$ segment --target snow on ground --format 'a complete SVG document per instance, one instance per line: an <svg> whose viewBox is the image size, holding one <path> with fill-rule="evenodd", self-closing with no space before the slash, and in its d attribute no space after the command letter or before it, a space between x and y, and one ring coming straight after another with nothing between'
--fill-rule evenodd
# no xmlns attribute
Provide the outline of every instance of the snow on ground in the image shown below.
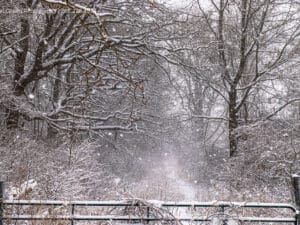
<svg viewBox="0 0 300 225"><path fill-rule="evenodd" d="M37 182L33 179L31 179L29 180L24 182L18 187L11 187L8 191L8 200L18 199L19 198L23 196L27 191L31 191L37 186Z"/></svg>
<svg viewBox="0 0 300 225"><path fill-rule="evenodd" d="M180 167L178 163L178 159L175 156L171 155L166 158L163 164L163 169L167 178L169 178L174 184L177 188L178 192L184 196L184 200L187 201L194 201L196 197L196 191L193 185L180 177Z"/></svg>
<svg viewBox="0 0 300 225"><path fill-rule="evenodd" d="M156 181L167 181L172 188L172 192L178 193L181 197L180 201L192 202L196 201L197 195L197 188L195 183L191 183L184 179L181 175L181 170L184 170L179 164L177 156L167 152L164 156L163 161L160 161L160 166L153 169L155 171L150 171L150 177L152 173L153 178L146 178L150 180L152 179ZM190 209L186 208L178 208L174 209L170 208L171 212L176 218L191 217L193 216ZM161 207L162 202L164 202L160 200L166 200L164 199L157 200L150 200L148 201L157 207ZM188 222L182 222L182 224L191 224ZM171 199L177 201L180 199ZM156 177L159 176L159 180L158 177Z"/></svg>

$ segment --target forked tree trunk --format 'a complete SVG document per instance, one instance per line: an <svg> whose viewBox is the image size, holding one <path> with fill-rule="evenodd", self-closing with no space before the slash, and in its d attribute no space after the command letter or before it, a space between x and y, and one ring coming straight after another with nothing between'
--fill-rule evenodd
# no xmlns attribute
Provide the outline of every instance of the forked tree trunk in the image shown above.
<svg viewBox="0 0 300 225"><path fill-rule="evenodd" d="M20 31L20 38L19 49L16 53L15 65L14 66L13 89L14 97L17 97L16 98L20 96L24 93L25 87L20 81L22 76L24 73L27 54L29 46L29 37L30 27L28 18L24 17L20 19L21 30ZM11 103L10 101L9 109L7 109L7 114L6 125L8 129L13 129L18 127L20 117L20 113L16 104L14 100L13 99ZM21 5L25 8L27 6ZM30 4L30 1L28 1L28 4Z"/></svg>

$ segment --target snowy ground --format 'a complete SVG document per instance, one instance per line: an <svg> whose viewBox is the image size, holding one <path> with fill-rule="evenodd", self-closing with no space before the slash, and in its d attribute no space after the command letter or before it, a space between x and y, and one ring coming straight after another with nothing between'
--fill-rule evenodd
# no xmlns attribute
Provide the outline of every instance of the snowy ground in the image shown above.
<svg viewBox="0 0 300 225"><path fill-rule="evenodd" d="M180 173L180 167L178 164L178 160L175 156L170 156L164 161L163 165L163 169L164 173L168 179L169 179L173 182L179 193L183 195L185 201L195 201L196 197L196 193L197 193L194 186L190 183L185 180L179 175Z"/></svg>

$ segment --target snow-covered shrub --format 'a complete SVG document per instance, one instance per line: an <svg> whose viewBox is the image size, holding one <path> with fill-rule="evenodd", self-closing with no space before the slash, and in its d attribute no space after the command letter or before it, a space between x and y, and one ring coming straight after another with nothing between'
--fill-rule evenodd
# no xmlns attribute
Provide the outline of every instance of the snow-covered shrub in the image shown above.
<svg viewBox="0 0 300 225"><path fill-rule="evenodd" d="M230 159L224 164L226 180L227 184L231 186L231 198L238 196L246 200L267 201L291 201L292 197L291 192L291 176L295 173L299 173L299 149L300 145L299 132L299 125L294 121L276 119L273 120L240 127L237 132L240 137L239 144L239 151L237 156Z"/></svg>
<svg viewBox="0 0 300 225"><path fill-rule="evenodd" d="M80 199L97 199L114 198L118 198L118 190L122 183L116 181L117 177L107 171L103 165L98 161L98 157L95 152L95 145L86 141L70 144L70 141L66 140L62 141L58 146L52 145L44 141L37 141L28 137L21 133L9 135L3 131L1 135L0 153L1 157L0 162L0 179L6 181L7 191L7 195L15 199L27 199L31 198L44 199L65 199L69 200ZM30 182L36 184L33 186L27 187Z"/></svg>

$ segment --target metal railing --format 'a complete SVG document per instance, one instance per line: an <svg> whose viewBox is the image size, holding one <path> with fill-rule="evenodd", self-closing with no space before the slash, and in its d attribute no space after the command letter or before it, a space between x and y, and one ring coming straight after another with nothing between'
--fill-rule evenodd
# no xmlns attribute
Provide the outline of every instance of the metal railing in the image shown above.
<svg viewBox="0 0 300 225"><path fill-rule="evenodd" d="M236 202L156 202L148 201L146 205L143 205L132 202L124 201L68 201L28 200L4 200L3 203L4 213L2 219L4 221L33 220L65 220L70 221L70 224L75 224L75 221L122 221L131 222L148 223L152 221L170 221L174 220L182 222L184 221L189 222L207 222L212 221L212 217L208 216L191 216L171 218L157 217L152 217L149 212L151 205L156 206L159 204L159 207L168 209L175 208L197 209L202 208L213 208L218 209L220 215L225 214L226 209L232 208L239 209L243 208L262 209L284 209L289 211L291 216L289 217L255 217L249 216L235 218L239 221L248 222L280 223L291 224L297 224L297 210L293 205L276 203L262 203L250 202L246 203ZM144 207L146 213L142 216L138 216L126 215L122 216L116 215L85 215L77 214L76 209L83 207L104 207L109 208L140 207ZM60 206L68 209L69 213L68 215L36 215L34 214L30 215L13 213L8 216L5 212L6 207L14 207L16 206L32 206L30 207L38 206L42 207L49 206Z"/></svg>
<svg viewBox="0 0 300 225"><path fill-rule="evenodd" d="M274 203L244 202L220 202L216 201L212 202L165 202L136 200L118 201L62 201L40 200L8 200L4 199L4 183L0 181L0 225L6 224L10 224L10 221L35 221L33 220L69 221L71 225L74 225L76 221L122 221L128 223L133 222L146 223L146 224L157 221L195 222L213 222L213 216L219 216L221 220L226 221L228 217L232 217L229 209L238 210L233 219L237 221L256 223L279 223L300 225L300 218L298 209L300 208L300 177L293 177L293 182L295 191L296 207L290 204ZM35 207L45 208L49 207L56 208L60 207L63 209L60 213L55 215L50 213L41 214L39 210L34 210ZM241 209L258 209L265 210L264 215L270 215L267 217L261 216L261 212L257 217L255 213L250 213L250 216L242 216ZM181 209L185 217L170 213L165 215L164 213L157 214L153 213L153 209L164 209L164 212L170 212L175 209ZM206 216L202 216L200 209L214 209L214 212ZM125 208L136 208L140 210L139 214L127 212L124 214ZM89 211L91 207L101 207L106 210L98 211L92 215ZM191 209L198 212L196 215L186 212ZM112 209L118 209L115 214L111 214ZM283 216L276 215L281 212Z"/></svg>

